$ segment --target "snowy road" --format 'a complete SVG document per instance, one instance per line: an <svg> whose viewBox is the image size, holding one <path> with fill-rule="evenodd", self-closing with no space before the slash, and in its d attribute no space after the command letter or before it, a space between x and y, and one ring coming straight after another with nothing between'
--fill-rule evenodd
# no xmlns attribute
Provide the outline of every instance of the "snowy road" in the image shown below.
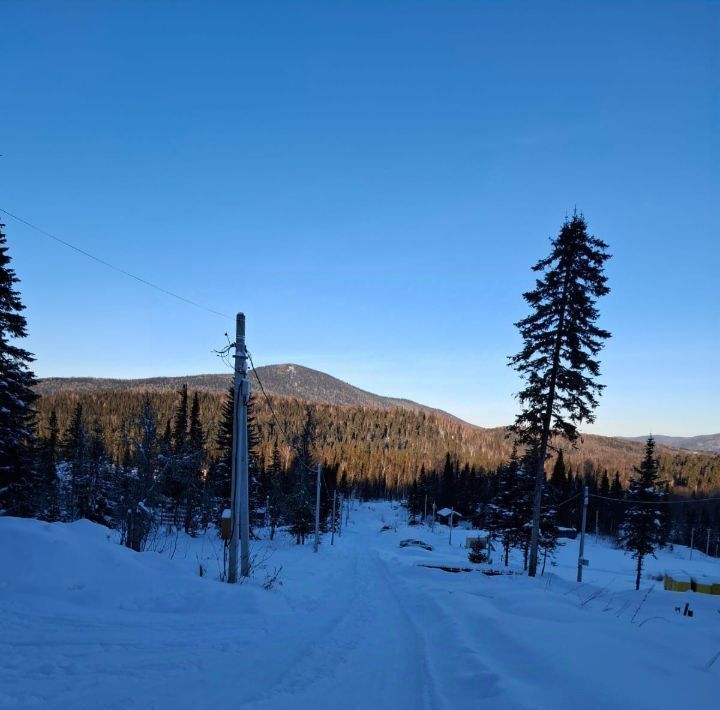
<svg viewBox="0 0 720 710"><path fill-rule="evenodd" d="M0 536L9 543L0 549L0 708L180 710L217 707L247 710L282 710L314 708L453 710L459 706L482 709L576 708L579 696L585 708L668 708L691 702L708 704L720 677L720 666L706 670L707 661L720 647L720 599L689 595L697 616L691 622L672 613L680 598L655 591L642 604L615 566L626 559L611 549L599 567L617 570L581 588L566 579L574 574L571 550L552 576L532 581L524 577L486 577L476 572L453 574L418 566L422 563L468 564L460 530L452 548L443 532L402 526L380 533L383 523L394 523L398 512L380 503L355 511L350 529L331 547L325 542L318 555L283 538L261 552L264 567L250 583L236 588L196 575L200 560L209 571L216 562L217 548L213 540L183 540L174 558L152 553L134 554L110 541L105 530L84 521L65 526L0 518ZM400 539L419 536L434 545L434 551L398 547ZM262 589L263 575L281 566L282 585L268 592Z"/></svg>

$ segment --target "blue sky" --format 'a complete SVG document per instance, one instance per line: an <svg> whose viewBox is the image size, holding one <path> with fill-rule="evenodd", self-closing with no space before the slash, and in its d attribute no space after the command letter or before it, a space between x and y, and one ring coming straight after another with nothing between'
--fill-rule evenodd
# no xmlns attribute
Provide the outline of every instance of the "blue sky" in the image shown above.
<svg viewBox="0 0 720 710"><path fill-rule="evenodd" d="M610 243L610 295L601 303L602 325L614 333L602 356L605 391L593 431L609 434L696 434L720 431L720 321L718 267L720 263L720 7L719 3L301 2L278 3L48 2L2 2L3 63L0 73L0 206L120 266L225 313L247 313L249 345L257 363L294 362L318 368L364 388L442 407L480 425L500 425L513 419L518 380L505 361L520 345L513 323L526 313L521 293L533 284L530 268L575 205L584 212L593 233ZM6 218L10 248L22 285L38 375L143 376L221 371L213 352L233 323L181 303L118 275Z"/></svg>

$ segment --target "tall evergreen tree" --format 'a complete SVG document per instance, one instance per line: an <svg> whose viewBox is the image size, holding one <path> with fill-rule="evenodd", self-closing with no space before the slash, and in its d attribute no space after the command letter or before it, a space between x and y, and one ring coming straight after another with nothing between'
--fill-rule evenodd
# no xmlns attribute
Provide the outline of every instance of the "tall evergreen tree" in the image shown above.
<svg viewBox="0 0 720 710"><path fill-rule="evenodd" d="M296 446L297 455L293 463L293 487L286 503L287 520L291 532L296 538L296 544L304 544L306 536L312 531L314 512L313 480L310 475L315 465L313 450L315 442L316 430L314 414L309 404L306 408L306 415L302 433Z"/></svg>
<svg viewBox="0 0 720 710"><path fill-rule="evenodd" d="M551 476L550 480L550 484L560 493L566 489L567 481L566 470L564 462L563 450L561 448L558 452Z"/></svg>
<svg viewBox="0 0 720 710"><path fill-rule="evenodd" d="M6 244L6 235L0 222L0 513L23 515L32 515L30 499L32 494L31 487L32 472L30 452L34 437L33 433L35 416L33 405L37 398L32 389L35 381L30 365L33 361L33 356L16 342L25 337L27 324L22 312L24 307L15 286L19 280L10 265L11 261Z"/></svg>
<svg viewBox="0 0 720 710"><path fill-rule="evenodd" d="M174 420L172 441L174 450L177 454L183 452L187 438L188 432L188 389L185 383L179 392L180 400L176 409Z"/></svg>
<svg viewBox="0 0 720 710"><path fill-rule="evenodd" d="M524 469L516 449L513 449L510 461L498 470L495 495L487 507L486 524L493 538L497 539L502 543L504 564L508 566L510 550L515 547L526 549L529 539L528 530L532 505L531 501L532 489L531 484L532 478Z"/></svg>
<svg viewBox="0 0 720 710"><path fill-rule="evenodd" d="M664 487L659 474L659 463L655 455L655 442L652 436L647 439L644 458L630 482L626 498L628 503L621 538L624 547L637 560L635 589L639 590L644 558L649 555L654 556L654 551L663 544L664 535L661 506L653 505L664 498Z"/></svg>
<svg viewBox="0 0 720 710"><path fill-rule="evenodd" d="M59 497L59 482L57 470L59 447L59 431L58 422L55 410L51 410L48 421L48 433L40 439L37 451L37 458L35 466L34 501L33 507L35 515L42 520L56 521L61 518L61 513Z"/></svg>
<svg viewBox="0 0 720 710"><path fill-rule="evenodd" d="M84 517L87 512L86 504L90 479L88 453L89 455L89 436L84 419L82 402L76 402L71 421L65 434L62 449L62 456L64 460L66 474L65 481L65 515L70 520L74 520Z"/></svg>
<svg viewBox="0 0 720 710"><path fill-rule="evenodd" d="M88 447L88 478L83 505L83 516L91 520L105 524L109 523L111 518L110 504L108 499L110 482L110 463L106 447L104 431L100 422L96 419L89 434Z"/></svg>
<svg viewBox="0 0 720 710"><path fill-rule="evenodd" d="M563 224L558 236L552 240L551 254L534 265L533 270L540 275L533 290L525 293L524 297L532 310L531 314L516 324L523 339L523 349L510 359L510 364L525 380L525 387L518 394L522 409L511 429L517 441L538 452L533 505L529 574L536 575L542 497L545 477L544 468L552 436L565 436L572 444L579 436L577 428L581 423L594 421L594 410L603 386L596 381L599 374L599 364L596 357L610 333L596 325L599 314L595 304L598 298L608 293L604 265L609 256L604 242L588 234L585 219L576 214Z"/></svg>
<svg viewBox="0 0 720 710"><path fill-rule="evenodd" d="M159 492L157 486L162 465L160 454L162 443L158 439L156 417L149 399L146 398L137 423L137 437L133 451L131 468L124 479L125 486L118 508L121 514L121 528L123 532L123 541L126 546L136 551L142 551L152 528L152 516L150 512L157 502Z"/></svg>
<svg viewBox="0 0 720 710"><path fill-rule="evenodd" d="M455 509L456 505L456 477L455 468L449 452L447 451L441 479L440 480L440 493L438 503L439 508L448 508Z"/></svg>

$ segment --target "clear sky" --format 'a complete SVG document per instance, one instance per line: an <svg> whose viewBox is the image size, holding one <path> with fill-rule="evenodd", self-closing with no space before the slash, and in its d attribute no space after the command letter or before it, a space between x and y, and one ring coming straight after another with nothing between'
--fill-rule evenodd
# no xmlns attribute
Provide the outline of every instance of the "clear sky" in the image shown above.
<svg viewBox="0 0 720 710"><path fill-rule="evenodd" d="M520 294L533 285L531 269L574 206L583 211L593 232L610 244L610 295L601 302L602 325L614 333L602 356L605 391L593 431L609 434L696 434L720 432L720 4L713 2L299 2L6 2L0 3L0 206L128 270L217 310L247 313L249 346L257 364L293 362L315 367L366 389L442 407L480 425L501 425L513 419L518 380L505 361L520 345L513 323L527 313ZM221 371L223 366L212 353L234 325L130 281L6 218L9 243L26 305L37 374L129 377Z"/></svg>

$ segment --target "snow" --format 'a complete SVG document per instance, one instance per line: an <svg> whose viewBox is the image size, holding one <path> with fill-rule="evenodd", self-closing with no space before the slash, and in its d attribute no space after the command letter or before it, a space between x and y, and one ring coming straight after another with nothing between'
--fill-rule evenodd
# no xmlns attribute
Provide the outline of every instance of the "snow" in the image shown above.
<svg viewBox="0 0 720 710"><path fill-rule="evenodd" d="M586 540L587 566L581 586L575 582L578 541L567 541L544 576L532 580L520 574L487 576L468 561L464 538L477 532L456 530L450 547L445 527L406 526L405 512L380 502L353 509L349 526L331 547L326 537L317 555L311 545L296 547L287 535L252 543L255 576L240 586L217 582L223 546L214 534L196 540L183 536L154 543L164 552L135 553L118 545L112 531L83 520L68 525L0 517L0 708L82 709L87 708L295 710L434 708L667 708L679 706L713 706L720 677L720 660L707 668L720 649L720 596L663 591L663 570L678 567L695 576L718 577L719 562L679 547L648 560L640 592L633 591L635 561L590 535ZM408 536L430 543L435 550L398 546ZM419 564L472 568L454 575ZM686 618L674 610L688 601L695 616ZM262 585L280 569L278 581L269 592ZM397 521L397 529L379 533L382 525ZM493 569L503 570L498 551Z"/></svg>
<svg viewBox="0 0 720 710"><path fill-rule="evenodd" d="M437 515L443 517L447 517L453 514L453 516L459 518L464 517L459 513L450 508L445 507L437 511Z"/></svg>

